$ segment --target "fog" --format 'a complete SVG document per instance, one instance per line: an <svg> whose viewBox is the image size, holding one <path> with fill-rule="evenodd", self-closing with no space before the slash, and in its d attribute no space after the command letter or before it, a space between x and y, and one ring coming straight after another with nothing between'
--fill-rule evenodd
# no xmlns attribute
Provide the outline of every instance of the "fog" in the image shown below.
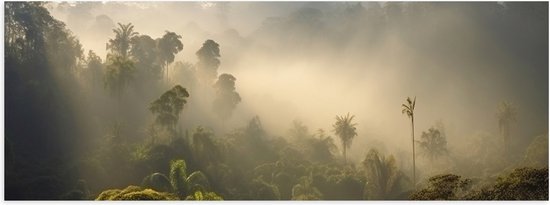
<svg viewBox="0 0 550 205"><path fill-rule="evenodd" d="M411 119L401 112L407 97L416 98L414 129L416 138L439 122L443 124L451 157L470 156L473 146L485 136L501 143L497 107L503 101L511 102L517 109L516 121L511 128L511 150L519 154L509 157L516 161L521 160L526 149L535 138L548 133L548 3L523 4L504 2L477 3L360 2L156 2L50 2L45 6L53 17L63 22L81 43L85 55L92 49L105 62L108 53L107 44L115 35L112 31L120 24L132 23L136 32L157 39L170 31L182 36L183 50L176 54L174 63L169 64L169 77L161 86L127 90L122 106L113 106L114 100L97 90L87 91L75 100L83 133L93 141L104 135L118 118L122 118L128 135L144 140L147 136L147 127L154 117L148 109L149 105L165 91L177 84L187 88L190 96L177 125L190 132L198 126L210 127L217 138L223 138L237 128L245 127L254 116L258 116L268 136L289 138L288 134L294 120L302 121L312 135L318 129L323 129L333 138L340 150L342 146L333 130L336 116L355 115L357 135L348 151L348 160L359 165L371 147L387 155L394 154L403 170L411 170ZM228 73L235 77L236 91L242 99L227 120L220 120L212 109L215 92L211 87L189 83L183 70L175 65L177 61L197 66L198 58L196 53L209 38L219 44L221 62L217 74ZM84 155L95 148L90 144L88 149L76 151L75 155ZM429 163L421 160L418 165L428 171ZM421 171L422 179L429 177L426 171ZM479 176L483 174L462 172L466 175Z"/></svg>
<svg viewBox="0 0 550 205"><path fill-rule="evenodd" d="M134 24L137 32L159 38L165 30L173 31L183 36L184 49L175 59L195 63L197 59L194 53L207 38L219 42L221 49L221 66L218 73L231 73L237 77L237 89L243 99L232 119L241 123L258 114L268 129L274 134L283 135L293 119L299 119L313 129L322 128L330 131L335 116L350 113L357 116L359 135L352 149L358 158L363 156L369 140L380 140L394 147L406 149L410 138L409 120L401 114L400 106L407 96L416 96L418 100L416 130L427 130L439 119L452 129L450 144L461 143L462 137L479 131L498 132L495 114L497 104L504 99L513 102L519 107L516 140L521 143L547 130L548 99L546 48L537 44L546 45L547 39L524 39L526 45L538 47L513 47L516 42L503 42L499 33L484 24L492 19L484 19L483 12L466 8L468 4L444 3L419 5L434 8L433 12L416 14L423 21L415 22L406 21L377 27L368 20L358 19L359 15L368 15L384 3L362 3L362 11L347 12L346 7L353 7L357 3L339 3L289 2L278 3L232 2L183 2L151 3L96 2L71 4L52 4L50 10L53 16L63 21L78 36L85 49L91 49L104 56L106 51L103 45L113 36L111 31L117 22ZM280 30L276 27L271 27L266 19L271 17L293 25L292 30ZM107 15L114 23L97 29L99 15ZM525 31L544 37L548 31L543 28L529 28ZM542 15L531 20L533 24L548 20ZM532 56L515 55L536 50ZM419 4L403 3L411 7ZM506 3L498 5L505 9Z"/></svg>

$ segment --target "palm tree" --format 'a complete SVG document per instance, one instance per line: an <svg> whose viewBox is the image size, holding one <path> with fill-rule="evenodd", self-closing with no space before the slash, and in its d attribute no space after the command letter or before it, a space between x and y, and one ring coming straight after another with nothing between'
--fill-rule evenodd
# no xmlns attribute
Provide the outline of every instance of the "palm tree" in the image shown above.
<svg viewBox="0 0 550 205"><path fill-rule="evenodd" d="M406 187L402 187L410 182L409 179L399 170L395 162L395 158L391 155L387 158L379 153L376 149L370 149L362 163L362 164L365 169L367 180L364 191L364 198L372 200L389 199L398 199Z"/></svg>
<svg viewBox="0 0 550 205"><path fill-rule="evenodd" d="M499 104L498 108L496 115L498 119L498 123L500 132L503 138L504 146L504 152L507 153L509 149L509 145L510 127L511 123L515 122L517 113L516 114L516 109L512 103L505 101L504 101Z"/></svg>
<svg viewBox="0 0 550 205"><path fill-rule="evenodd" d="M133 37L138 35L139 33L133 30L134 26L130 23L126 24L126 25L119 23L118 22L119 28L113 29L113 32L116 34L115 39L109 39L109 42L107 46L107 49L111 49L112 52L120 55L125 58L127 57L128 52L130 48L130 42Z"/></svg>
<svg viewBox="0 0 550 205"><path fill-rule="evenodd" d="M415 174L415 155L414 136L414 112L416 100L416 96L412 102L410 98L411 97L407 97L407 104L402 104L402 114L407 114L407 116L411 119L412 131L412 140L413 160L413 186L416 187Z"/></svg>
<svg viewBox="0 0 550 205"><path fill-rule="evenodd" d="M187 169L186 162L180 159L178 160L171 161L170 166L170 183L175 193L182 198L193 193L197 191L207 191L210 187L208 179L201 171L196 171L187 176Z"/></svg>
<svg viewBox="0 0 550 205"><path fill-rule="evenodd" d="M336 122L333 126L335 134L338 135L342 143L344 159L345 159L345 163L347 163L346 152L347 148L350 148L354 137L357 136L356 127L354 127L358 124L351 122L355 116L353 114L350 118L349 113L345 116L336 116Z"/></svg>

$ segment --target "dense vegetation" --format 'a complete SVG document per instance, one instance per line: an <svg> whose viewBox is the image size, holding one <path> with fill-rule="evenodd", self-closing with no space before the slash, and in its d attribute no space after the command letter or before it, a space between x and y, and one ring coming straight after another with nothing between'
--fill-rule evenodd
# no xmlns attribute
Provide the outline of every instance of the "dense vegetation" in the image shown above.
<svg viewBox="0 0 550 205"><path fill-rule="evenodd" d="M255 116L237 128L228 127L227 122L244 99L237 90L238 76L217 72L223 61L219 51L224 47L213 39L205 39L201 48L196 53L197 63L175 61L175 56L184 49L182 34L167 31L157 39L142 33L131 23L118 23L107 45L108 55L104 60L91 50L86 53L79 41L64 24L50 15L43 2L5 2L5 9L5 180L5 199L166 200L375 200L548 200L548 133L535 138L524 150L513 152L510 148L511 131L517 111L513 104L505 102L495 107L502 145L479 143L473 157L457 156L450 152L443 123L438 123L415 137L414 117L423 115L415 109L417 100L403 97L403 114L411 120L412 140L406 142L420 154L395 155L375 148L366 150L360 164L349 160L347 154L353 142L363 136L354 118L367 113L349 113L335 116L331 130L318 129L313 133L301 120L290 121L286 136L272 135L262 125L261 116ZM188 109L189 103L206 103L215 114L215 125L201 124L188 129L182 127L182 115L201 115L207 111ZM398 158L406 158L412 161L425 159L430 166L406 168ZM399 4L383 7L389 16ZM360 5L350 5L350 13L359 14ZM526 7L511 11L520 14L530 10ZM197 122L205 122L207 117L197 117ZM480 136L483 141L496 139ZM422 99L418 99L418 106L422 106Z"/></svg>

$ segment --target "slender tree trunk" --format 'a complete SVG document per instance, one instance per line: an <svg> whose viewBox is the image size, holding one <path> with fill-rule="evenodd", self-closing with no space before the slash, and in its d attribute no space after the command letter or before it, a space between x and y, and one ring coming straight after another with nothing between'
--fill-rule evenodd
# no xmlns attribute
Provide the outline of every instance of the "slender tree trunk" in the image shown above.
<svg viewBox="0 0 550 205"><path fill-rule="evenodd" d="M416 188L415 171L415 154L414 137L414 114L411 118L412 128L412 142L413 158L413 185L414 189Z"/></svg>
<svg viewBox="0 0 550 205"><path fill-rule="evenodd" d="M344 143L343 145L343 152L345 163L346 164L347 164L346 151L346 147Z"/></svg>

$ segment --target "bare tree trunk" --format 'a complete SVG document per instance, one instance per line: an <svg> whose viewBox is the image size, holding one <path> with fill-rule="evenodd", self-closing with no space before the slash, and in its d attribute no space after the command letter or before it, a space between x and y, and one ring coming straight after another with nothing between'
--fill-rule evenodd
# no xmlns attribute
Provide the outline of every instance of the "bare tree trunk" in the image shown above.
<svg viewBox="0 0 550 205"><path fill-rule="evenodd" d="M346 164L347 164L346 151L346 147L344 143L343 145L343 152L345 163Z"/></svg>

